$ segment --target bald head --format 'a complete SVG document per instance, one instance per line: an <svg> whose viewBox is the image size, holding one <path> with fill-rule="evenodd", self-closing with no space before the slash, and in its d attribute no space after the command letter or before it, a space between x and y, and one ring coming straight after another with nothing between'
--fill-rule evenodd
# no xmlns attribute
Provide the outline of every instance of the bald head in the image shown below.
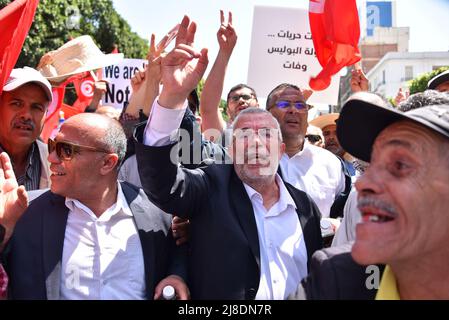
<svg viewBox="0 0 449 320"><path fill-rule="evenodd" d="M119 120L120 115L120 111L117 109L111 106L101 106L97 108L96 113L99 114L105 115L113 119L118 120Z"/></svg>
<svg viewBox="0 0 449 320"><path fill-rule="evenodd" d="M116 120L102 114L88 113L81 113L69 118L64 122L63 127L76 129L82 139L91 143L96 146L117 154L119 159L118 163L120 164L124 159L126 151L126 136L120 123Z"/></svg>

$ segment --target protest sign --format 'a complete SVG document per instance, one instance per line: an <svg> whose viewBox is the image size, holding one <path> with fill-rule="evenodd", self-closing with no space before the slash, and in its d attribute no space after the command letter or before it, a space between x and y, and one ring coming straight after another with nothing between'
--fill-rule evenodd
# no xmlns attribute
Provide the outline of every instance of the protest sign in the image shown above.
<svg viewBox="0 0 449 320"><path fill-rule="evenodd" d="M271 90L280 83L292 83L304 89L309 89L309 78L315 76L321 71L321 67L316 57L310 30L308 14L307 9L260 6L256 6L254 10L251 46L248 76L248 84L254 88L260 97L266 97ZM338 101L339 83L340 78L338 74L332 78L331 85L326 90L314 93L307 102L336 105Z"/></svg>
<svg viewBox="0 0 449 320"><path fill-rule="evenodd" d="M103 68L103 75L102 79L109 81L107 91L103 97L102 104L105 105L113 106L121 111L128 103L132 93L131 82L131 78L139 69L143 69L148 60L142 59L124 59L119 64L113 65Z"/></svg>

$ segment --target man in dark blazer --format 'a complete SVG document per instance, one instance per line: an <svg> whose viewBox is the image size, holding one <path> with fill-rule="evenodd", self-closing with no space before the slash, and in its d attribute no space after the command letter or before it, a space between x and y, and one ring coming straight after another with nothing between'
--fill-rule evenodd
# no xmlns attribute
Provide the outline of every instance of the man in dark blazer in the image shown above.
<svg viewBox="0 0 449 320"><path fill-rule="evenodd" d="M281 155L284 149L278 123L269 113L261 109L251 108L241 112L234 122L233 146L229 147L235 163L211 165L202 169L190 170L179 167L179 160L172 156L179 154L170 141L170 133L178 128L186 106L185 99L192 88L196 86L207 66L207 51L198 52L190 46L195 31L186 16L180 26L175 49L162 59L163 90L153 105L152 112L144 132L137 130L136 153L142 185L152 202L167 212L174 212L181 217L191 219L191 229L189 265L189 285L193 299L284 299L294 283L298 284L307 273L308 258L322 246L319 211L311 199L304 193L284 183L276 173Z"/></svg>
<svg viewBox="0 0 449 320"><path fill-rule="evenodd" d="M4 253L5 267L10 279L9 288L9 298L14 299L151 299L159 297L164 286L168 284L174 286L180 298L188 298L188 290L182 279L184 272L183 261L174 259L175 245L170 231L171 217L153 205L141 190L130 184L117 182L118 167L126 151L126 139L123 130L118 122L105 116L94 114L80 114L67 120L53 142L49 142L49 160L52 172L52 189L33 201L15 226L14 231Z"/></svg>

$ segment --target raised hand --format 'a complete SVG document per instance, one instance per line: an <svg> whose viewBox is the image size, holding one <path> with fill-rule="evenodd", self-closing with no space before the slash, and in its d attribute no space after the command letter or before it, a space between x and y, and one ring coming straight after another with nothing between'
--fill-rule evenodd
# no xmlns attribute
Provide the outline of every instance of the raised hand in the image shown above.
<svg viewBox="0 0 449 320"><path fill-rule="evenodd" d="M17 221L21 216L27 207L28 205L28 198L24 186L18 186L9 156L4 152L0 154L0 223L6 228L6 234L4 243L6 243L11 235Z"/></svg>
<svg viewBox="0 0 449 320"><path fill-rule="evenodd" d="M188 17L184 16L179 28L177 39L175 48L162 59L161 66L163 89L159 97L159 104L167 108L181 108L190 92L196 87L206 70L208 64L207 49L203 49L199 52L192 47L196 30L196 24L190 21Z"/></svg>
<svg viewBox="0 0 449 320"><path fill-rule="evenodd" d="M223 10L220 10L220 27L217 33L217 39L220 47L220 51L224 51L226 53L230 55L235 47L237 40L237 36L235 31L232 25L232 14L230 11L228 14L228 21L227 25L225 22L224 14Z"/></svg>
<svg viewBox="0 0 449 320"><path fill-rule="evenodd" d="M351 86L351 90L353 93L363 91L368 91L369 89L369 82L365 75L361 69L354 69L353 71L352 69Z"/></svg>

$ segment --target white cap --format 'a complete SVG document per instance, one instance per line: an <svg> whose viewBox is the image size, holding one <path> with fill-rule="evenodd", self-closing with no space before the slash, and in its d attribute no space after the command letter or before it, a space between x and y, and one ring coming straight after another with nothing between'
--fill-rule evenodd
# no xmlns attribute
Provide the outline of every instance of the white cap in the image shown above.
<svg viewBox="0 0 449 320"><path fill-rule="evenodd" d="M34 83L40 86L45 92L50 103L53 99L52 90L50 82L44 77L43 77L41 73L34 69L29 67L25 67L23 68L19 68L13 69L11 73L4 86L3 91L9 92L14 90L26 84L30 83Z"/></svg>
<svg viewBox="0 0 449 320"><path fill-rule="evenodd" d="M164 300L173 300L175 297L175 288L174 290L173 286L168 285L163 288L162 296L163 295Z"/></svg>

